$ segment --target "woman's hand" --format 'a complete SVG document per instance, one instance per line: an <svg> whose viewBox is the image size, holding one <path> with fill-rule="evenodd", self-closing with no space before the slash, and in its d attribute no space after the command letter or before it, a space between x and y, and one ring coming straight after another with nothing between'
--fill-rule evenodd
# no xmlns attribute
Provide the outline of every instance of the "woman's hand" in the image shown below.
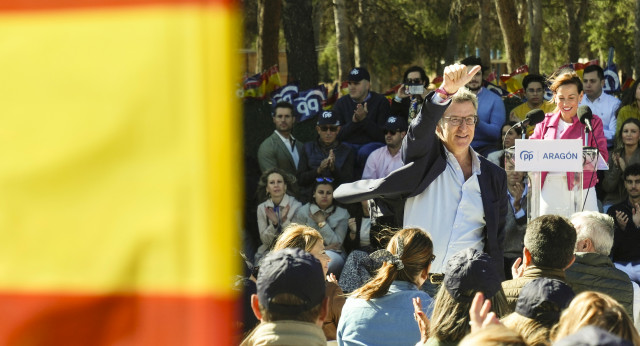
<svg viewBox="0 0 640 346"><path fill-rule="evenodd" d="M421 300L418 296L412 299L414 310L414 318L418 324L420 331L422 344L426 343L429 337L430 326L430 322L425 314L422 309Z"/></svg>
<svg viewBox="0 0 640 346"><path fill-rule="evenodd" d="M281 220L279 220L283 223L287 220L287 216L291 206L287 205L283 207L282 206L280 210Z"/></svg>
<svg viewBox="0 0 640 346"><path fill-rule="evenodd" d="M326 222L326 217L325 213L321 210L320 210L315 213L311 215L311 217L316 224L318 224L322 222Z"/></svg>
<svg viewBox="0 0 640 346"><path fill-rule="evenodd" d="M329 243L326 247L325 245L325 250L341 250L341 244L339 243L334 243L330 244Z"/></svg>
<svg viewBox="0 0 640 346"><path fill-rule="evenodd" d="M357 228L356 218L350 218L348 221L348 227L350 231L349 234L351 240L355 240Z"/></svg>
<svg viewBox="0 0 640 346"><path fill-rule="evenodd" d="M470 319L471 331L474 332L479 330L491 324L500 324L499 320L494 312L490 312L491 308L491 301L488 299L485 300L482 292L477 292L472 302L470 310L469 309Z"/></svg>
<svg viewBox="0 0 640 346"><path fill-rule="evenodd" d="M265 210L267 218L270 220L273 225L278 225L279 223L278 217L276 213L272 207L265 207Z"/></svg>

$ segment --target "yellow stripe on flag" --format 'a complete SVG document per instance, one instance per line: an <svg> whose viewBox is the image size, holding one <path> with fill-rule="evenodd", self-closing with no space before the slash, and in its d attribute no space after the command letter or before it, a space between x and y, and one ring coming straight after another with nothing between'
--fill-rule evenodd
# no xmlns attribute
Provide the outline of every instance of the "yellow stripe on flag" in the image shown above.
<svg viewBox="0 0 640 346"><path fill-rule="evenodd" d="M184 5L41 12L0 13L0 195L0 291L136 292L211 293L232 297L233 276L238 270L232 253L237 247L241 227L242 169L241 112L233 93L237 77L236 46L241 39L235 7Z"/></svg>

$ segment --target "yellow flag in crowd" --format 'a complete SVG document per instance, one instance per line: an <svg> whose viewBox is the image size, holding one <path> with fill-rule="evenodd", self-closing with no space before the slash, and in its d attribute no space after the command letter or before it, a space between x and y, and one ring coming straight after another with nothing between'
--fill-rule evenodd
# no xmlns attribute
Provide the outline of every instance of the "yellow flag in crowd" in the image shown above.
<svg viewBox="0 0 640 346"><path fill-rule="evenodd" d="M234 275L239 268L233 259L241 228L242 150L236 139L241 137L240 110L235 92L238 74L237 44L241 41L238 2L229 0L0 0L0 217L0 345L227 345L235 342L232 321L236 320L237 296L232 289Z"/></svg>

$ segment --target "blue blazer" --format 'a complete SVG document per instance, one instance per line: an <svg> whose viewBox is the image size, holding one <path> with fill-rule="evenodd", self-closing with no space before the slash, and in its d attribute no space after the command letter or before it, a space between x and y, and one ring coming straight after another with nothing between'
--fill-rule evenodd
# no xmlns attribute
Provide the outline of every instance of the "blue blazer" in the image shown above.
<svg viewBox="0 0 640 346"><path fill-rule="evenodd" d="M411 124L403 142L402 151L404 166L392 172L386 177L378 179L361 180L353 183L340 185L334 192L334 198L343 203L352 203L364 200L378 198L384 200L388 206L392 206L396 219L403 217L404 200L422 193L446 168L446 156L444 145L436 133L436 127L448 105L441 105L435 104L430 101L433 96L432 92L426 99L421 112ZM505 225L508 203L505 171L480 155L481 173L478 177L486 224L484 228L484 251L494 259L499 273L504 276L503 258L504 252Z"/></svg>

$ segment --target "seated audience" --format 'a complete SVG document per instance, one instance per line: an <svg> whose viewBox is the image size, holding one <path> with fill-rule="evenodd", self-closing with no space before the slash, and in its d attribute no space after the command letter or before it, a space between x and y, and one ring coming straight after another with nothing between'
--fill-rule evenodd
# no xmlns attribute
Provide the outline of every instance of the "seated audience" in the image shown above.
<svg viewBox="0 0 640 346"><path fill-rule="evenodd" d="M258 186L257 194L262 197L263 202L257 206L258 227L260 238L262 243L256 252L254 262L257 265L266 252L269 250L277 237L281 232L290 222L297 209L301 207L301 203L291 196L287 194L287 187L292 185L296 179L279 168L273 168L266 171L261 177Z"/></svg>
<svg viewBox="0 0 640 346"><path fill-rule="evenodd" d="M427 87L429 86L430 81L424 69L418 66L413 66L404 71L403 83L397 91L395 96L391 103L391 114L395 114L411 122L415 117L421 111L422 105L428 93Z"/></svg>
<svg viewBox="0 0 640 346"><path fill-rule="evenodd" d="M566 308L574 297L574 293L570 287L562 281L546 278L538 278L526 284L523 288L517 301L515 311L502 319L501 323L523 336L528 345L550 345L549 335L551 328L559 321L561 311Z"/></svg>
<svg viewBox="0 0 640 346"><path fill-rule="evenodd" d="M519 122L525 119L528 112L535 109L541 109L546 113L550 113L554 111L556 105L552 102L549 102L544 99L546 81L543 76L536 74L529 74L524 77L522 81L526 102L514 108L509 115L509 119L516 122ZM527 132L526 130L527 137L533 133L535 125L527 126Z"/></svg>
<svg viewBox="0 0 640 346"><path fill-rule="evenodd" d="M461 341L470 331L470 317L469 312L473 301L477 292L482 292L488 299L493 312L499 317L505 316L509 312L505 296L500 284L501 275L493 263L493 259L486 254L471 248L456 253L447 263L443 283L436 295L432 315L430 321L430 328L426 345L454 345ZM424 314L420 314L420 304L415 303L416 318L428 318Z"/></svg>
<svg viewBox="0 0 640 346"><path fill-rule="evenodd" d="M325 295L325 280L321 263L309 253L296 248L282 250L268 254L263 261L257 279L257 294L251 295L251 306L255 315L261 322L241 344L241 346L262 345L308 345L325 346L327 342L321 327L327 314L327 299Z"/></svg>
<svg viewBox="0 0 640 346"><path fill-rule="evenodd" d="M611 257L616 267L626 273L633 282L640 283L640 247L637 245L640 244L640 164L632 164L626 168L623 174L624 182L628 198L624 201L613 206L608 210L608 214L616 220L616 225L614 235L614 241L611 253Z"/></svg>
<svg viewBox="0 0 640 346"><path fill-rule="evenodd" d="M345 300L343 292L337 284L335 280L335 276L327 276L330 257L326 254L322 236L318 231L308 226L296 224L290 224L278 238L274 246L273 251L277 251L288 248L296 248L304 250L314 256L322 265L324 274L328 279L326 283L326 296L328 300L328 314L324 321L322 328L327 340L335 340L337 326Z"/></svg>
<svg viewBox="0 0 640 346"><path fill-rule="evenodd" d="M572 287L575 293L580 293L584 291L595 291L608 294L624 307L630 317L635 316L633 312L634 300L634 289L628 276L622 271L616 268L609 257L613 243L614 233L614 219L608 215L595 212L581 212L573 215L571 221L577 232L577 236L575 248L575 262L565 272L567 281Z"/></svg>
<svg viewBox="0 0 640 346"><path fill-rule="evenodd" d="M566 281L564 272L574 261L574 249L576 241L576 231L570 222L566 218L556 215L543 215L531 221L527 226L524 238L524 246L522 259L517 259L512 268L513 279L501 283L505 293L511 310L515 309L516 303L521 290L525 284L536 278L545 277Z"/></svg>
<svg viewBox="0 0 640 346"><path fill-rule="evenodd" d="M329 264L329 272L339 277L347 255L344 252L343 243L347 234L349 214L346 209L336 205L333 198L334 182L332 178L318 178L313 189L312 201L299 208L293 217L291 222L307 225L318 230L323 237L325 249L331 260Z"/></svg>
<svg viewBox="0 0 640 346"><path fill-rule="evenodd" d="M372 280L351 294L344 306L338 328L338 345L376 345L386 344L413 345L421 339L419 329L412 317L413 309L411 299L417 297L427 304L431 301L430 297L419 289L429 276L429 268L433 258L433 244L429 236L424 230L416 228L402 229L392 237L386 249L374 252L371 256L383 262L382 266Z"/></svg>
<svg viewBox="0 0 640 346"><path fill-rule="evenodd" d="M624 184L623 173L626 167L630 165L640 163L640 119L631 118L624 121L616 138L617 145L609 159L609 169L605 171L602 186L606 194L603 203L603 209L606 213L611 205L625 201L627 196Z"/></svg>
<svg viewBox="0 0 640 346"><path fill-rule="evenodd" d="M604 293L586 291L577 295L570 304L569 307L562 312L559 322L552 330L551 335L551 340L558 340L566 336L573 334L583 327L588 326L593 326L598 327L631 342L635 345L640 345L640 337L625 309L612 298Z"/></svg>
<svg viewBox="0 0 640 346"><path fill-rule="evenodd" d="M305 143L302 152L298 169L298 178L301 191L300 195L307 199L311 194L311 189L317 178L324 177L332 177L337 185L354 180L355 153L351 148L340 142L337 138L339 132L342 124L334 112L327 111L319 115L316 130L318 134L317 140Z"/></svg>

